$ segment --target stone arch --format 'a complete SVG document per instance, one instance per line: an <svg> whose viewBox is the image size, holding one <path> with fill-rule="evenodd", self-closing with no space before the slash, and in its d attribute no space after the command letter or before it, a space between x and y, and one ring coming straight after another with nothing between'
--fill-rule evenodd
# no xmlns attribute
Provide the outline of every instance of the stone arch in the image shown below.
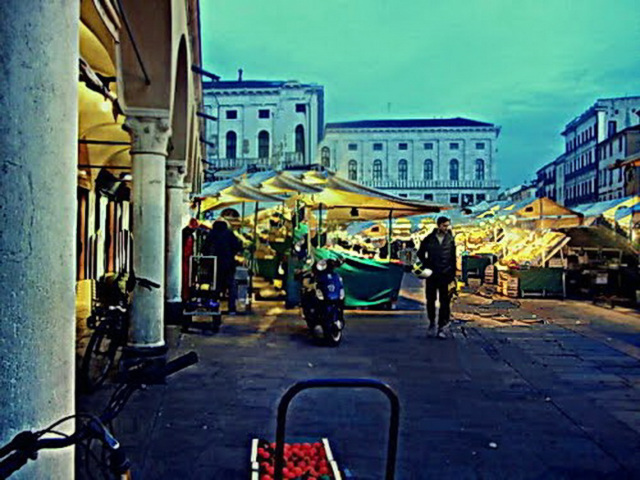
<svg viewBox="0 0 640 480"><path fill-rule="evenodd" d="M153 10L153 16L149 14L149 3L136 0L122 0L122 9L121 16L127 20L138 51L137 55L133 42L124 24L117 53L118 63L118 73L117 78L120 104L125 114L145 114L152 115L170 111L174 93L173 88L174 59L173 52L173 0L155 0ZM138 57L138 53L144 68L144 73Z"/></svg>
<svg viewBox="0 0 640 480"><path fill-rule="evenodd" d="M189 67L186 40L185 36L182 36L179 43L177 60L175 73L174 92L174 98L172 108L172 121L171 125L172 133L171 150L169 153L169 158L179 160L186 161L187 155L189 135Z"/></svg>

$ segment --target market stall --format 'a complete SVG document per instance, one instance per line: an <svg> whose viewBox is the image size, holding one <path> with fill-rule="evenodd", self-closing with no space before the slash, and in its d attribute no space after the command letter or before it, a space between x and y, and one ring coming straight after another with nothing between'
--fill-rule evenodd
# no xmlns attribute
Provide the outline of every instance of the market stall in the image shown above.
<svg viewBox="0 0 640 480"><path fill-rule="evenodd" d="M315 250L314 254L317 258L324 259L329 258L340 259L344 262L337 270L343 280L345 291L345 308L379 307L390 308L398 299L404 269L402 264L398 261L390 262L381 262L323 248Z"/></svg>

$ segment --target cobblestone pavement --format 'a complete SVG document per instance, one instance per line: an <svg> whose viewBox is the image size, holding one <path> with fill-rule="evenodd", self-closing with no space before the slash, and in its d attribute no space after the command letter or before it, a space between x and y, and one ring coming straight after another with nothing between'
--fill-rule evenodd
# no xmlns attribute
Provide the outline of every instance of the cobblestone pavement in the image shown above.
<svg viewBox="0 0 640 480"><path fill-rule="evenodd" d="M314 378L375 378L388 383L399 395L401 403L401 426L396 478L421 480L431 478L473 479L612 478L640 478L640 361L602 339L553 323L555 308L562 309L562 320L579 314L585 306L544 300L544 317L552 322L528 322L536 308L523 304L512 313L520 321L455 321L447 340L428 338L425 322L420 311L390 312L348 312L345 341L337 350L312 344L297 311L284 311L267 303L258 304L253 316L226 317L219 335L183 334L173 326L167 332L173 356L193 349L200 354L200 363L170 379L167 386L151 387L134 397L116 424L116 432L134 462L137 479L249 479L250 442L253 437L274 438L277 403L287 388L299 380ZM288 428L289 438L330 438L340 464L348 467L357 479L383 479L389 409L383 396L376 391L320 390L301 394L291 405ZM79 408L97 411L109 395L109 388L92 396L79 398ZM459 317L479 306L479 297L464 296L453 309ZM603 310L588 310L593 319Z"/></svg>

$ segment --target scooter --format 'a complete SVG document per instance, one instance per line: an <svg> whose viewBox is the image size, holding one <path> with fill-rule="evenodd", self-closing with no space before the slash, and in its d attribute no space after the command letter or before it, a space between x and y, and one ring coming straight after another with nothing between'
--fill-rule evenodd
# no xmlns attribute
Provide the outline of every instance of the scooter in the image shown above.
<svg viewBox="0 0 640 480"><path fill-rule="evenodd" d="M342 340L345 323L344 316L344 304L345 292L342 279L336 271L341 262L337 260L330 259L314 260L310 257L307 261L307 268L303 270L301 278L302 282L301 302L303 316L313 336L318 339L323 340L330 346L338 346Z"/></svg>

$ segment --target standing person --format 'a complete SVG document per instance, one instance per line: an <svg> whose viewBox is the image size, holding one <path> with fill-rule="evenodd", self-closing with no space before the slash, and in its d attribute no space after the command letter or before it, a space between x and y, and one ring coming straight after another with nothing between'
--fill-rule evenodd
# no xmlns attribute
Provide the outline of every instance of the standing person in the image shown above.
<svg viewBox="0 0 640 480"><path fill-rule="evenodd" d="M449 218L442 216L437 219L437 227L422 240L417 255L424 267L433 270L432 275L426 279L426 294L427 312L429 320L429 331L433 334L436 328L435 317L435 306L436 296L439 296L440 306L438 318L437 338L445 338L444 329L450 322L450 307L449 284L455 280L456 268L456 248L454 239L450 229L451 223Z"/></svg>
<svg viewBox="0 0 640 480"><path fill-rule="evenodd" d="M217 256L216 281L216 291L219 298L224 292L228 292L228 306L229 314L236 314L236 290L233 286L236 268L236 264L235 257L242 249L241 243L229 227L228 223L223 219L217 219L213 224L211 230L204 241L203 248L203 255Z"/></svg>

